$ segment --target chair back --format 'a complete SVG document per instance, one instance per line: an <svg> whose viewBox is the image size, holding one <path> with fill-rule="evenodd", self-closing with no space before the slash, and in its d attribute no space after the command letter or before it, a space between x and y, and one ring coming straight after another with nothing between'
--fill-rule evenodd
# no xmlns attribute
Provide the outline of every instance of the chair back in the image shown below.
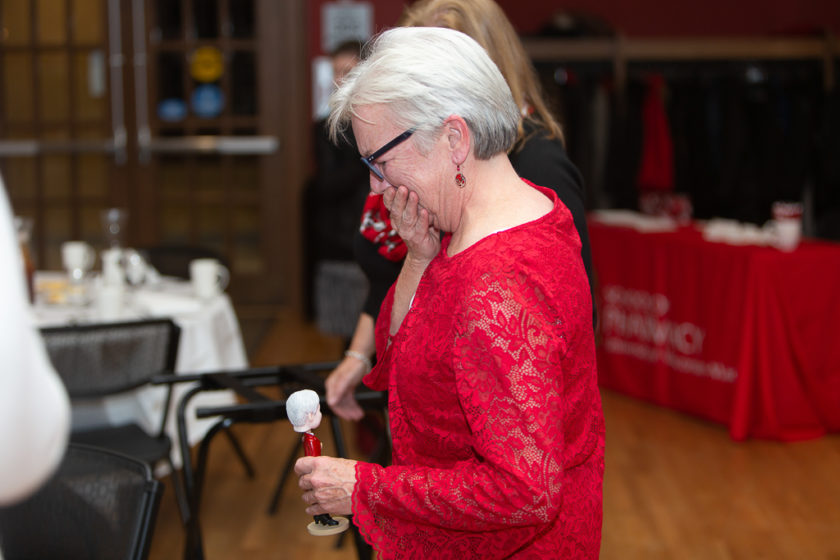
<svg viewBox="0 0 840 560"><path fill-rule="evenodd" d="M41 331L51 362L64 383L71 398L76 399L100 397L128 391L146 384L155 376L174 372L180 333L179 327L169 318L115 323L105 323L44 328Z"/></svg>
<svg viewBox="0 0 840 560"><path fill-rule="evenodd" d="M162 275L175 277L190 280L190 264L194 259L211 258L216 260L229 269L229 263L223 254L211 248L197 245L158 245L145 248L141 250L150 264Z"/></svg>
<svg viewBox="0 0 840 560"><path fill-rule="evenodd" d="M102 559L121 559L142 560L147 558L162 490L162 484L155 480L148 465L141 461L103 449L71 443L57 471L39 491L21 503L0 509L0 548L6 560L21 558Z"/></svg>

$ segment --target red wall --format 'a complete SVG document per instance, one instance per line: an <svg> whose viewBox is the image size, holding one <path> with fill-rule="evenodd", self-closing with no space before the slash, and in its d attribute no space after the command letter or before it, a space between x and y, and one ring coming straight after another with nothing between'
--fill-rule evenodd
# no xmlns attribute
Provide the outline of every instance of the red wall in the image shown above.
<svg viewBox="0 0 840 560"><path fill-rule="evenodd" d="M701 36L724 35L761 35L777 33L793 33L823 29L840 34L840 0L680 0L676 1L644 0L497 0L519 32L524 34L536 32L555 10L564 9L587 12L599 16L626 36ZM407 1L395 0L368 0L374 7L375 31L394 25ZM327 0L309 0L310 58L322 54L320 48L320 8Z"/></svg>

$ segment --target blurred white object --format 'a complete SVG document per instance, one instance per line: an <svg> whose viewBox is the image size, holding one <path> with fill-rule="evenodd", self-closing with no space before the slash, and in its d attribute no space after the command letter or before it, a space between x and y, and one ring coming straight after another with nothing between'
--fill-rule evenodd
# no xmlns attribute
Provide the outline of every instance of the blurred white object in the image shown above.
<svg viewBox="0 0 840 560"><path fill-rule="evenodd" d="M111 321L123 318L125 306L125 288L121 285L115 285L103 284L96 289L96 304L97 318L106 321Z"/></svg>
<svg viewBox="0 0 840 560"><path fill-rule="evenodd" d="M592 220L608 225L630 227L642 232L654 232L671 231L676 230L678 225L676 221L669 216L658 216L646 215L636 211L617 209L607 209L605 210L595 210L590 215Z"/></svg>
<svg viewBox="0 0 840 560"><path fill-rule="evenodd" d="M735 245L768 245L772 237L769 231L761 228L754 224L748 223L742 223L736 220L715 218L708 221L703 228L703 238L709 241L724 243Z"/></svg>
<svg viewBox="0 0 840 560"><path fill-rule="evenodd" d="M123 260L125 271L125 276L129 284L133 286L138 286L146 282L149 266L146 261L140 253L133 249L128 249L124 251Z"/></svg>
<svg viewBox="0 0 840 560"><path fill-rule="evenodd" d="M46 480L63 457L70 426L70 407L67 395L47 356L44 345L33 319L26 290L20 250L3 182L0 177L0 268L3 272L3 280L0 284L0 307L3 313L3 320L0 324L0 356L3 366L0 370L0 449L4 455L0 462L0 505L8 505L24 498L33 492Z"/></svg>
<svg viewBox="0 0 840 560"><path fill-rule="evenodd" d="M803 209L803 205L798 202L777 201L773 203L772 208L773 219L765 225L769 229L773 246L783 251L791 251L795 250L801 240L803 227L802 223Z"/></svg>
<svg viewBox="0 0 840 560"><path fill-rule="evenodd" d="M110 208L102 211L101 215L101 219L105 241L107 246L114 248L122 246L129 213L126 210L118 208Z"/></svg>
<svg viewBox="0 0 840 560"><path fill-rule="evenodd" d="M222 292L227 287L229 280L229 270L217 260L209 258L194 259L190 264L190 272L191 280L196 296L203 299L208 299L214 297Z"/></svg>
<svg viewBox="0 0 840 560"><path fill-rule="evenodd" d="M125 282L125 273L122 265L123 251L118 248L111 248L101 251L102 271L102 276L104 285L115 286L122 286Z"/></svg>
<svg viewBox="0 0 840 560"><path fill-rule="evenodd" d="M92 247L83 241L68 241L61 244L62 263L72 282L81 282L89 270L93 267L95 259L95 253Z"/></svg>

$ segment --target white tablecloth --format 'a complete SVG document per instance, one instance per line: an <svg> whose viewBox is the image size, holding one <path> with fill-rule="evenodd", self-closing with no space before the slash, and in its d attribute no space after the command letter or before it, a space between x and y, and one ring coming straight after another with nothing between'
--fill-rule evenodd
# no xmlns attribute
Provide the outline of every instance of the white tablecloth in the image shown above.
<svg viewBox="0 0 840 560"><path fill-rule="evenodd" d="M238 321L229 298L225 293L208 300L200 300L194 297L189 282L163 277L154 287L126 288L124 307L117 320L159 317L171 317L182 330L176 364L176 373L191 373L229 369L241 369L249 366ZM120 424L131 418L148 431L158 430L165 399L166 387L149 387L119 396L73 404L73 426L78 427L106 424ZM33 309L36 323L39 327L66 325L75 322L82 323L103 322L95 306L95 284L88 286L89 305L73 305L63 302L55 304L55 294L61 290L64 276L60 273L43 272L36 275L37 296ZM232 391L215 391L201 394L192 399L187 411L187 427L190 445L197 443L213 423L213 419L195 420L193 410L198 407L229 405L236 401ZM166 430L174 441L173 460L176 466L180 466L180 453L177 446L176 409L180 397L193 384L175 384Z"/></svg>

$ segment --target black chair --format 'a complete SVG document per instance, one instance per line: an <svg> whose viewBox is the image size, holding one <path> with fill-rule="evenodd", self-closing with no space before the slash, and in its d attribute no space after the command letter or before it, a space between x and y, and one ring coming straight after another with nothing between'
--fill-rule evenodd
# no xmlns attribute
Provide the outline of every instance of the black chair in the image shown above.
<svg viewBox="0 0 840 560"><path fill-rule="evenodd" d="M29 559L59 559L67 560L110 559L144 560L148 555L163 486L155 480L148 465L134 458L102 449L71 443L56 473L34 494L22 502L0 509L0 547L6 560Z"/></svg>
<svg viewBox="0 0 840 560"><path fill-rule="evenodd" d="M190 519L187 525L187 539L183 557L188 560L200 560L204 558L200 521L201 500L210 444L217 433L237 423L267 423L286 420L285 398L299 389L313 389L321 395L321 408L325 418L329 418L338 457L348 457L339 421L325 401L324 375L336 367L336 362L315 363L251 368L244 370L209 372L157 378L152 382L161 384L190 383L194 384L180 397L177 409L177 422L184 466L182 471L189 502ZM197 407L194 412L197 418L216 418L216 422L205 434L198 447L196 459L194 464L187 444L189 440L186 424L186 409L191 399L204 392L233 389L240 397L241 403L217 407ZM384 410L387 406L387 395L382 392L362 389L355 394L362 408L370 410ZM300 445L296 444L290 451L269 508L269 513L274 513L283 482L289 475L300 452ZM372 558L372 549L366 543L356 527L351 525L359 560ZM257 390L262 387L278 388L283 396L281 400L270 398Z"/></svg>
<svg viewBox="0 0 840 560"><path fill-rule="evenodd" d="M150 380L158 375L173 376L181 329L169 318L114 323L105 323L45 328L41 330L51 362L65 385L72 402L77 406L87 400L120 394L149 385ZM168 387L158 429L150 434L135 422L129 421L120 425L98 425L94 427L73 428L70 441L112 450L138 459L153 467L161 461L168 463L175 493L182 519L185 523L189 516L187 498L171 459L172 441L165 431L170 405L172 388Z"/></svg>

